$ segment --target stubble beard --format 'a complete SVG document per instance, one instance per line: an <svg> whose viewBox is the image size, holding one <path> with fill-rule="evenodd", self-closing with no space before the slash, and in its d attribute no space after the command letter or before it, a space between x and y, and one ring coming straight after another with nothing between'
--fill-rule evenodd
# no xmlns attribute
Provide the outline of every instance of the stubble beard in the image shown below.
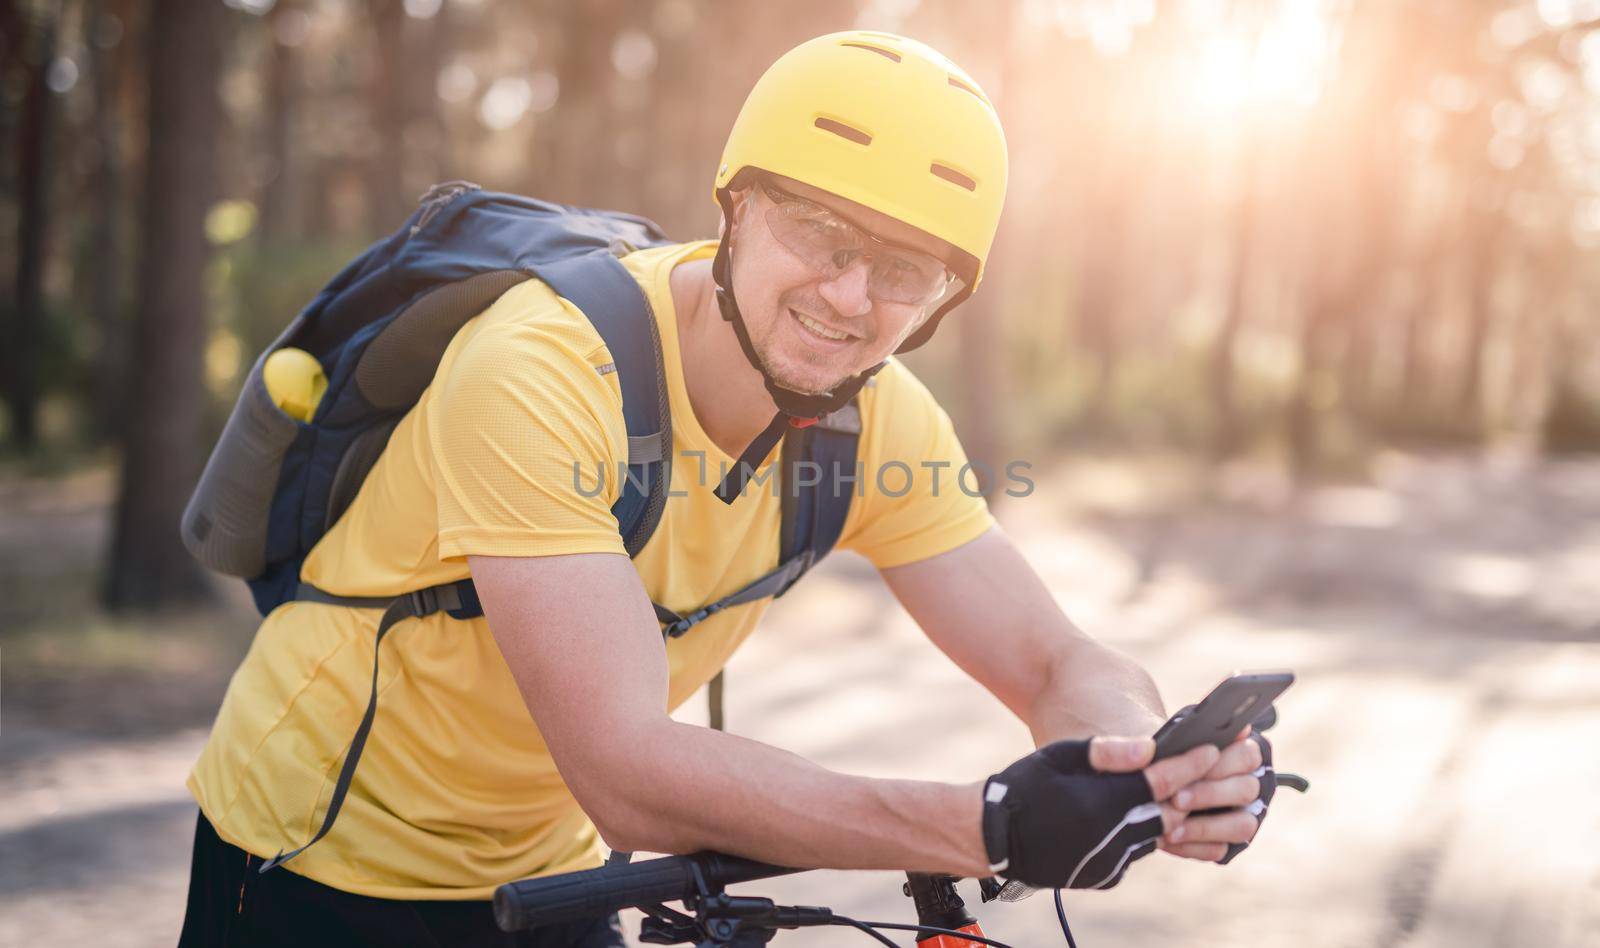
<svg viewBox="0 0 1600 948"><path fill-rule="evenodd" d="M755 347L769 377L780 387L807 395L827 395L850 377L850 373L839 374L838 370L830 370L826 367L801 358L793 358L776 351L780 348L769 340L767 344Z"/></svg>

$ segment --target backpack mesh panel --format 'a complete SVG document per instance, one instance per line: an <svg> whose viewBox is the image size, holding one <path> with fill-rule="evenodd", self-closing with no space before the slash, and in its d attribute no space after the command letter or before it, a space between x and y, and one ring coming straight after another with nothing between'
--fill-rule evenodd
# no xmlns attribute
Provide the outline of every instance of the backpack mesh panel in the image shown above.
<svg viewBox="0 0 1600 948"><path fill-rule="evenodd" d="M435 288L402 311L368 344L355 371L355 382L363 397L376 409L412 406L432 380L443 351L461 327L515 285L529 279L529 274L516 270L491 271Z"/></svg>
<svg viewBox="0 0 1600 948"><path fill-rule="evenodd" d="M336 470L329 493L329 498L323 532L330 530L354 500L371 469L385 448L390 437L403 416L397 414L392 420L376 424L360 433L346 449Z"/></svg>

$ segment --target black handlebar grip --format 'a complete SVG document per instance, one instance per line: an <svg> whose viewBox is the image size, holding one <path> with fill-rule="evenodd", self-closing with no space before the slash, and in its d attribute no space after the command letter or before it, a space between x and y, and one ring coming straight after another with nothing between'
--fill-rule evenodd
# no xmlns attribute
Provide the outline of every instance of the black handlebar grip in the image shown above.
<svg viewBox="0 0 1600 948"><path fill-rule="evenodd" d="M494 895L494 911L497 925L506 932L588 918L600 918L635 903L664 901L680 898L693 887L693 881L686 862L669 858L617 865L547 877L526 879L500 886Z"/></svg>
<svg viewBox="0 0 1600 948"><path fill-rule="evenodd" d="M696 864L707 884L715 887L801 871L715 853L703 853L692 856L672 856L514 882L497 887L493 901L497 926L507 932L577 920L603 917L625 908L682 899L697 892L693 868Z"/></svg>

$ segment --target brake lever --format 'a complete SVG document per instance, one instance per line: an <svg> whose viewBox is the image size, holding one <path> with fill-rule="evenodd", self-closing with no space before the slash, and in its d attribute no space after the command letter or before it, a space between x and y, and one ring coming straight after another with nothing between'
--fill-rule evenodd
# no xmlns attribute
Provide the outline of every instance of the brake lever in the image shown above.
<svg viewBox="0 0 1600 948"><path fill-rule="evenodd" d="M1274 772L1276 787L1288 787L1304 794L1309 790L1310 784L1309 780L1301 775L1290 772Z"/></svg>

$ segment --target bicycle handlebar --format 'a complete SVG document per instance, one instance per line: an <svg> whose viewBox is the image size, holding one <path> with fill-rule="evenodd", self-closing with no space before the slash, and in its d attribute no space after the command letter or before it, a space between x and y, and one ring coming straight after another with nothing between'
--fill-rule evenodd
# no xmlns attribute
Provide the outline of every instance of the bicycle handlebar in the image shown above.
<svg viewBox="0 0 1600 948"><path fill-rule="evenodd" d="M695 873L713 890L726 885L806 871L706 851L688 856L671 856L507 883L497 888L493 901L496 924L507 932L570 921L606 916L625 908L633 908L695 896L701 891Z"/></svg>

